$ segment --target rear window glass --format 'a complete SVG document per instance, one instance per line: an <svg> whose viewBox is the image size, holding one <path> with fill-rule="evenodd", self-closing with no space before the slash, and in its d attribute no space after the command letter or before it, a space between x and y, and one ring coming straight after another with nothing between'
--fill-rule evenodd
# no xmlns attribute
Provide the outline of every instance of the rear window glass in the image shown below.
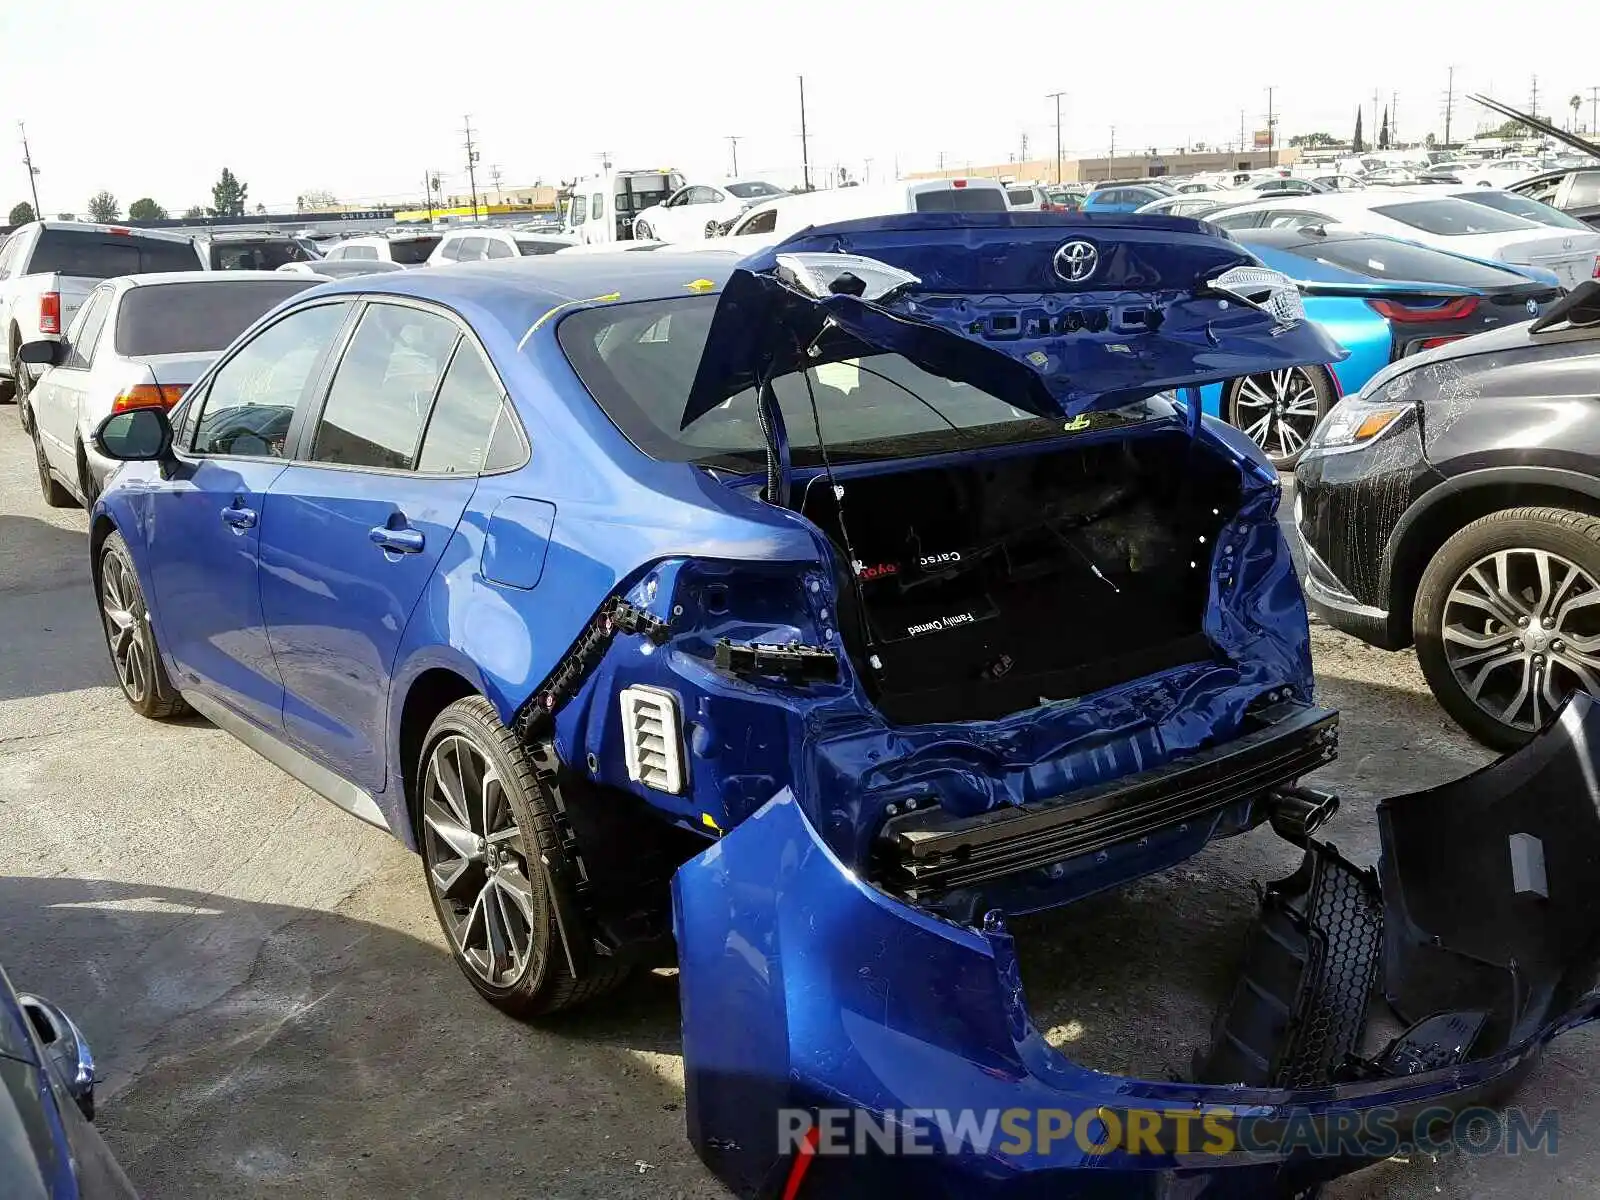
<svg viewBox="0 0 1600 1200"><path fill-rule="evenodd" d="M519 254L524 256L550 254L571 244L565 240L516 237L514 240Z"/></svg>
<svg viewBox="0 0 1600 1200"><path fill-rule="evenodd" d="M417 265L425 262L441 239L440 237L420 237L414 238L391 240L389 245L391 261L407 265Z"/></svg>
<svg viewBox="0 0 1600 1200"><path fill-rule="evenodd" d="M999 188L970 188L949 188L918 192L915 198L916 212L1008 212L1008 204L1003 190Z"/></svg>
<svg viewBox="0 0 1600 1200"><path fill-rule="evenodd" d="M263 239L259 241L231 241L211 243L209 250L210 264L215 270L275 270L286 263L313 261L313 256L292 240Z"/></svg>
<svg viewBox="0 0 1600 1200"><path fill-rule="evenodd" d="M1443 236L1454 236L1489 233L1507 233L1525 231L1529 228L1527 221L1485 206L1451 198L1375 206L1375 213L1428 233Z"/></svg>
<svg viewBox="0 0 1600 1200"><path fill-rule="evenodd" d="M1012 204L1027 204L1034 200L1032 188L1009 188L1007 192L1008 198Z"/></svg>
<svg viewBox="0 0 1600 1200"><path fill-rule="evenodd" d="M1461 197L1473 203L1481 205L1537 223L1589 232L1592 228L1585 223L1549 205L1531 198L1508 192L1483 189L1481 194L1473 194Z"/></svg>
<svg viewBox="0 0 1600 1200"><path fill-rule="evenodd" d="M126 292L121 302L113 344L118 355L133 356L214 352L223 349L259 317L280 302L316 284L317 280L287 276L282 280L250 280L162 284L134 287Z"/></svg>
<svg viewBox="0 0 1600 1200"><path fill-rule="evenodd" d="M1461 257L1390 239L1342 239L1323 243L1285 247L1289 253L1379 280L1433 283L1479 288L1494 288L1528 282L1524 277Z"/></svg>
<svg viewBox="0 0 1600 1200"><path fill-rule="evenodd" d="M773 185L761 181L728 184L725 189L731 195L740 199L754 199L779 196L785 194L782 190Z"/></svg>
<svg viewBox="0 0 1600 1200"><path fill-rule="evenodd" d="M717 302L714 296L607 306L573 313L560 324L557 338L584 384L610 418L637 447L657 460L721 464L743 469L757 468L766 456L754 389L742 391L680 431L679 425ZM1025 412L973 387L928 374L898 355L883 354L822 366L807 371L830 456L836 460L887 457L1059 435L1062 423ZM816 428L805 376L795 372L773 381L795 462L812 466L818 461Z"/></svg>
<svg viewBox="0 0 1600 1200"><path fill-rule="evenodd" d="M55 272L63 275L102 279L131 274L201 269L201 262L192 243L92 231L45 228L41 233L27 269L29 273Z"/></svg>

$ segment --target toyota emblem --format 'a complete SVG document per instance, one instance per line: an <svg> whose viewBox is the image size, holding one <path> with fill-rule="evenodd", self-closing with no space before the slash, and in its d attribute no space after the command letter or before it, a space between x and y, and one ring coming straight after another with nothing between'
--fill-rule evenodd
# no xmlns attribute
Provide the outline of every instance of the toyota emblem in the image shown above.
<svg viewBox="0 0 1600 1200"><path fill-rule="evenodd" d="M1073 283L1084 283L1093 276L1098 266L1098 250L1093 244L1082 240L1073 240L1060 246L1054 256L1054 270L1063 280Z"/></svg>

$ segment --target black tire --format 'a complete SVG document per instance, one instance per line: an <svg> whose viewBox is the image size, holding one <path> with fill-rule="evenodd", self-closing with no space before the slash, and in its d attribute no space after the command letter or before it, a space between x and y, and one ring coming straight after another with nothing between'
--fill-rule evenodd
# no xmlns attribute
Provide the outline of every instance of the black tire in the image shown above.
<svg viewBox="0 0 1600 1200"><path fill-rule="evenodd" d="M1587 685L1573 664L1583 665L1561 635L1590 637L1600 633L1600 605L1568 607L1566 601L1600 588L1600 517L1555 507L1524 507L1495 512L1471 522L1447 540L1433 556L1419 582L1413 610L1413 627L1420 666L1442 708L1470 735L1491 748L1506 752L1524 745L1566 696L1582 688L1600 696L1600 670L1593 671ZM1499 585L1499 559L1491 558L1503 550L1511 592L1532 616L1517 629L1483 611L1483 627L1465 630L1469 637L1483 638L1483 648L1461 645L1461 624L1453 624L1449 645L1444 631L1453 614L1477 618L1476 606L1450 601L1459 584L1475 596L1480 590L1476 578ZM1508 684L1514 697L1521 693L1516 675L1525 657L1532 691L1526 710L1518 709L1510 721L1498 701ZM1497 639L1505 654L1520 657L1494 669L1510 679L1479 678L1490 660L1470 658L1494 649L1490 639ZM1542 586L1530 556L1542 553L1560 560L1546 559L1550 582ZM1479 704L1457 673L1470 673L1485 704ZM1469 570L1487 558L1493 563L1469 579ZM1568 581L1565 563L1588 576Z"/></svg>
<svg viewBox="0 0 1600 1200"><path fill-rule="evenodd" d="M49 508L64 508L74 506L77 502L70 491L57 480L51 472L44 452L38 430L34 429L30 433L36 461L36 469L43 500Z"/></svg>
<svg viewBox="0 0 1600 1200"><path fill-rule="evenodd" d="M418 839L426 883L439 923L459 969L487 1001L521 1020L578 1006L611 991L628 977L627 965L603 959L581 978L574 978L564 951L552 901L554 890L547 863L563 859L554 806L517 737L501 722L493 706L481 696L469 696L446 707L430 727L417 768ZM460 899L450 900L441 895L440 876L463 859L429 824L426 805L430 792L430 761L448 746L464 740L492 767L520 838L498 844L511 848L530 888L531 908L522 915L530 941L519 973L508 973L505 983L495 983L483 975L483 965L469 958L460 931L473 929L471 914L447 907L461 902L478 884L468 877ZM490 821L486 813L473 830L485 844Z"/></svg>
<svg viewBox="0 0 1600 1200"><path fill-rule="evenodd" d="M1297 464L1311 432L1336 401L1337 390L1330 376L1321 367L1298 367L1231 380L1225 387L1222 410L1229 423L1247 434L1262 450L1279 471L1289 471ZM1260 401L1260 397L1289 400L1289 405L1270 412ZM1286 377L1285 387L1278 387L1278 376Z"/></svg>
<svg viewBox="0 0 1600 1200"><path fill-rule="evenodd" d="M634 227L634 240L652 240L653 236L650 226L646 222L640 221L636 221Z"/></svg>
<svg viewBox="0 0 1600 1200"><path fill-rule="evenodd" d="M33 423L29 400L32 382L28 367L18 359L19 348L15 341L14 330L10 357L12 376L12 397L17 407L18 419L24 431L31 432Z"/></svg>
<svg viewBox="0 0 1600 1200"><path fill-rule="evenodd" d="M78 485L82 500L83 506L86 511L92 510L101 491L93 476L83 444L79 440L75 448L75 462L78 479Z"/></svg>
<svg viewBox="0 0 1600 1200"><path fill-rule="evenodd" d="M96 566L96 588L112 666L130 706L142 716L156 720L166 720L189 714L191 710L171 682L160 656L135 568L123 537L119 532L112 532L102 544ZM124 637L135 640L142 651L147 667L142 686L130 683L129 673L119 659L118 643ZM116 607L132 620L126 626L111 616L110 603L118 598L122 601Z"/></svg>
<svg viewBox="0 0 1600 1200"><path fill-rule="evenodd" d="M721 223L714 221L708 221L705 226L704 231L704 236L707 241L718 237L721 233Z"/></svg>

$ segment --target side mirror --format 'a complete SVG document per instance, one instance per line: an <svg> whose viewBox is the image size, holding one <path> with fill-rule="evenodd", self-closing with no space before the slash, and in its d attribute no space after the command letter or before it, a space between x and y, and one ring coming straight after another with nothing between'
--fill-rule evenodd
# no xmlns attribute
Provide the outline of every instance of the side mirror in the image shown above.
<svg viewBox="0 0 1600 1200"><path fill-rule="evenodd" d="M64 360L67 347L65 342L43 339L23 343L18 349L18 358L24 363L37 366L57 366Z"/></svg>
<svg viewBox="0 0 1600 1200"><path fill-rule="evenodd" d="M91 440L102 455L117 461L158 461L167 458L171 449L173 434L167 412L159 408L138 408L111 414L95 430Z"/></svg>
<svg viewBox="0 0 1600 1200"><path fill-rule="evenodd" d="M95 1066L92 1054L84 1037L65 1012L47 1000L29 994L19 994L17 999L44 1048L45 1053L63 1086L86 1118L93 1121L95 1113Z"/></svg>

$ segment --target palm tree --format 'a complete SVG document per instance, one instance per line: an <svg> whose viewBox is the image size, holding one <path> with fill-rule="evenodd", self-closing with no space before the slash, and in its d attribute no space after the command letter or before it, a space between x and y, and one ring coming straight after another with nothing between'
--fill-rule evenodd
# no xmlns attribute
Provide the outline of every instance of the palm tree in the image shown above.
<svg viewBox="0 0 1600 1200"><path fill-rule="evenodd" d="M1581 95L1575 94L1570 97L1568 102L1573 114L1572 122L1569 128L1575 131L1578 125L1578 113L1582 103Z"/></svg>

